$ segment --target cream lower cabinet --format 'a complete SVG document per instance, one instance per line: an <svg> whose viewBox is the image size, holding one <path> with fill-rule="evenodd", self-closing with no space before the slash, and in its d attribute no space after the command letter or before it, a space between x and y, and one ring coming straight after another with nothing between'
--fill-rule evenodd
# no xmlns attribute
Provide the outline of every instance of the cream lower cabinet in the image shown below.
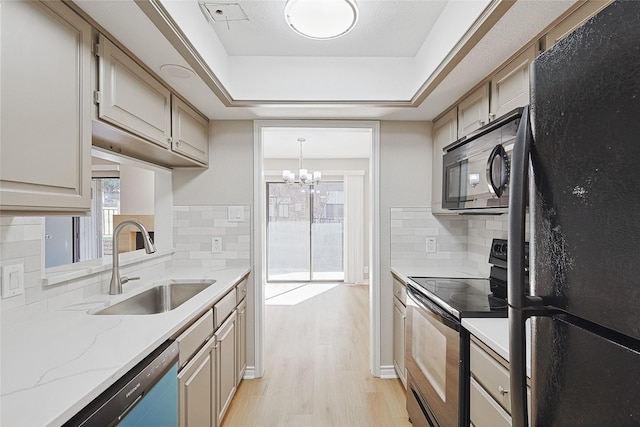
<svg viewBox="0 0 640 427"><path fill-rule="evenodd" d="M0 76L0 209L3 214L86 214L91 206L91 26L60 1L2 1L0 17L0 60L2 69Z"/></svg>
<svg viewBox="0 0 640 427"><path fill-rule="evenodd" d="M217 427L216 397L217 371L217 346L215 335L207 343L189 362L178 374L179 388L179 427Z"/></svg>
<svg viewBox="0 0 640 427"><path fill-rule="evenodd" d="M472 425L476 427L492 427L511 426L511 414L509 363L474 337L472 337L470 348L470 420ZM528 402L531 403L530 390L528 386Z"/></svg>
<svg viewBox="0 0 640 427"><path fill-rule="evenodd" d="M405 352L405 337L406 315L406 285L401 279L392 274L393 280L394 301L393 322L393 353L394 367L398 376L406 388L407 384L406 379Z"/></svg>
<svg viewBox="0 0 640 427"><path fill-rule="evenodd" d="M216 354L217 344L216 337L213 333L213 310L210 309L190 325L176 340L179 344L180 352L179 357L180 369L178 373L179 391L179 427L198 426L207 426L216 427L217 423L215 401L217 378L217 363Z"/></svg>
<svg viewBox="0 0 640 427"><path fill-rule="evenodd" d="M394 366L397 374L406 389L406 378L405 355L405 336L406 314L406 307L398 299L394 297L394 311L393 318L394 334L393 338L394 360Z"/></svg>
<svg viewBox="0 0 640 427"><path fill-rule="evenodd" d="M437 214L453 214L452 211L442 208L442 190L443 168L443 149L457 140L458 130L458 124L457 109L455 106L433 123L433 143L432 166L432 213Z"/></svg>
<svg viewBox="0 0 640 427"><path fill-rule="evenodd" d="M237 310L236 331L236 384L238 385L241 381L244 375L247 366L246 359L246 332L247 322L246 303L246 299L243 299L238 306Z"/></svg>
<svg viewBox="0 0 640 427"><path fill-rule="evenodd" d="M236 378L236 312L234 311L216 332L217 342L216 348L217 356L217 378L218 384L216 404L218 425L222 421L236 390L237 385Z"/></svg>

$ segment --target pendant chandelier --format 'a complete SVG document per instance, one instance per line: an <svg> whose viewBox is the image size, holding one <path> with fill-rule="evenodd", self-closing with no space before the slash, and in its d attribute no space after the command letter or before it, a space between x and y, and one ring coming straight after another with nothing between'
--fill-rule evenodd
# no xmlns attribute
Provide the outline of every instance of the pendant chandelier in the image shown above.
<svg viewBox="0 0 640 427"><path fill-rule="evenodd" d="M358 20L358 8L355 0L287 0L285 7L285 18L287 23L292 30L301 35L308 38L318 40L328 40L340 37L346 34L354 28Z"/></svg>
<svg viewBox="0 0 640 427"><path fill-rule="evenodd" d="M315 171L309 174L308 170L303 167L303 143L307 140L304 138L297 138L300 145L299 164L299 168L298 175L299 179L298 183L301 185L309 185L317 183L321 180L321 171ZM296 178L295 173L288 170L283 170L282 174L282 178L285 183L290 184L296 183Z"/></svg>

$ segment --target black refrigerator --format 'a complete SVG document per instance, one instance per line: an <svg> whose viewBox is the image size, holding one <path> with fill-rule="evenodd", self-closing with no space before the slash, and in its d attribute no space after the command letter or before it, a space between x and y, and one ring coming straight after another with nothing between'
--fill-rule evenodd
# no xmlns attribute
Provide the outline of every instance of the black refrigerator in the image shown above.
<svg viewBox="0 0 640 427"><path fill-rule="evenodd" d="M532 329L531 396L531 424L537 426L640 426L640 1L616 1L569 36L538 57L531 66L531 103L522 116L512 158L509 217L508 269L512 421L514 426L528 426L525 368L525 319L531 318ZM524 287L524 235L526 221L530 232L530 290Z"/></svg>

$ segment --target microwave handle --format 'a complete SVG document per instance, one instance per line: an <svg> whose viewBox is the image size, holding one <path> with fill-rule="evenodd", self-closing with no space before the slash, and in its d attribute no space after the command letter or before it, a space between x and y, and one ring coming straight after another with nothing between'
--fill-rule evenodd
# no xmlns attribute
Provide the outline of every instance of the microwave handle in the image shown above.
<svg viewBox="0 0 640 427"><path fill-rule="evenodd" d="M489 157L486 170L488 189L495 197L500 198L505 193L509 180L509 160L506 151L502 145L498 144L493 149ZM496 183L493 179L494 165L498 157L502 165L502 172L500 175L500 182Z"/></svg>

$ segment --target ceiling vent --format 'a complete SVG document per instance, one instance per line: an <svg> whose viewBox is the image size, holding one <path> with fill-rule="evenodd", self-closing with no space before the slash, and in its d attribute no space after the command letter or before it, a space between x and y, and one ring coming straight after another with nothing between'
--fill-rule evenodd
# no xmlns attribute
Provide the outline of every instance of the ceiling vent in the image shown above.
<svg viewBox="0 0 640 427"><path fill-rule="evenodd" d="M227 23L235 21L249 21L248 17L242 8L239 3L229 3L213 2L201 1L199 4L204 14L211 23Z"/></svg>

